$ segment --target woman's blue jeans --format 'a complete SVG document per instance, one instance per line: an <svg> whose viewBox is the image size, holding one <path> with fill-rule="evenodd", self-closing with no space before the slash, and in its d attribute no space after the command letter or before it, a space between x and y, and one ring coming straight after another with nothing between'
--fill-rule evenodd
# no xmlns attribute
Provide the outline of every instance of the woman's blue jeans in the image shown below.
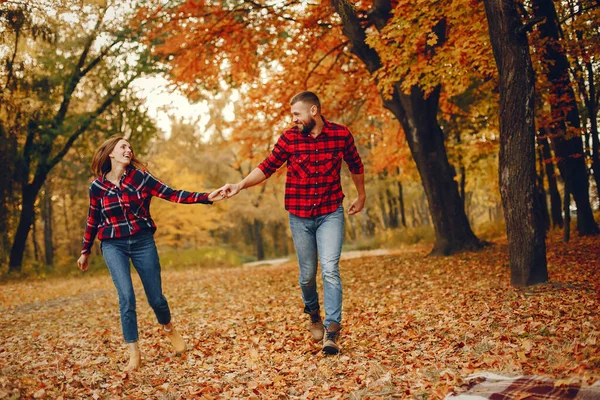
<svg viewBox="0 0 600 400"><path fill-rule="evenodd" d="M306 313L320 308L318 295L316 287L316 276L318 261L320 261L324 293L324 308L326 317L324 323L326 329L333 322L340 324L342 315L342 284L339 269L339 264L344 234L344 210L342 205L337 210L329 214L313 218L301 218L289 213L289 222L299 264L299 280Z"/></svg>
<svg viewBox="0 0 600 400"><path fill-rule="evenodd" d="M136 311L136 300L130 272L130 260L140 276L148 301L154 312L159 323L165 325L169 323L171 319L170 310L166 299L163 294L160 274L161 270L158 254L151 229L142 231L132 236L112 239L106 239L101 242L101 250L118 294L120 315L123 335L126 343L138 342L138 331Z"/></svg>

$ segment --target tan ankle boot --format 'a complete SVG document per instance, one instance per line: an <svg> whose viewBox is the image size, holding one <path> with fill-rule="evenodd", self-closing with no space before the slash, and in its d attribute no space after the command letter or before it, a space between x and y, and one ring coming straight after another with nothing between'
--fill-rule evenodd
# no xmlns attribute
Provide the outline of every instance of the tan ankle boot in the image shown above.
<svg viewBox="0 0 600 400"><path fill-rule="evenodd" d="M308 329L312 336L315 341L319 341L323 340L324 334L325 329L323 325L323 322L320 316L320 310L318 309L312 311L309 313L310 317L310 323Z"/></svg>
<svg viewBox="0 0 600 400"><path fill-rule="evenodd" d="M185 342L181 335L180 335L171 324L167 325L163 325L163 331L167 337L168 337L172 344L176 353L180 354L186 351L187 347Z"/></svg>
<svg viewBox="0 0 600 400"><path fill-rule="evenodd" d="M141 356L139 348L138 341L133 343L128 343L127 345L129 353L130 359L128 364L123 371L127 372L135 370L139 368L141 364Z"/></svg>

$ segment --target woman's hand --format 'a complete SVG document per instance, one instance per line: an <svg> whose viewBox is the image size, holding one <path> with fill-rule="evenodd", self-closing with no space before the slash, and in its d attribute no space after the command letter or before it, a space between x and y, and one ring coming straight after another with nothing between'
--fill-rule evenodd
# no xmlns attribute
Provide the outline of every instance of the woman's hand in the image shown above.
<svg viewBox="0 0 600 400"><path fill-rule="evenodd" d="M214 202L222 200L226 197L224 193L221 189L217 189L209 194L208 199L209 201Z"/></svg>
<svg viewBox="0 0 600 400"><path fill-rule="evenodd" d="M77 261L78 266L82 271L86 271L87 270L89 266L88 264L89 254L82 254L78 260Z"/></svg>

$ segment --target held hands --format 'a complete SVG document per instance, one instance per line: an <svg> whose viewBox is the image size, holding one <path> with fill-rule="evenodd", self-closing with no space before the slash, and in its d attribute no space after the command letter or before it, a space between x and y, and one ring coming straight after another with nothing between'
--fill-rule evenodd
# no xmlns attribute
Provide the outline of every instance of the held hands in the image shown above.
<svg viewBox="0 0 600 400"><path fill-rule="evenodd" d="M358 213L364 208L365 202L365 197L361 197L359 196L352 202L348 210L348 215L353 215Z"/></svg>
<svg viewBox="0 0 600 400"><path fill-rule="evenodd" d="M230 198L234 196L239 193L241 189L241 185L239 184L226 184L220 188L215 190L209 194L208 199L209 201L214 202Z"/></svg>
<svg viewBox="0 0 600 400"><path fill-rule="evenodd" d="M241 189L241 185L239 183L237 184L227 184L222 187L219 189L225 198L230 198L234 196L239 193Z"/></svg>
<svg viewBox="0 0 600 400"><path fill-rule="evenodd" d="M82 271L86 271L87 270L89 266L88 262L89 258L89 254L82 254L78 260L77 259L78 268L82 270Z"/></svg>
<svg viewBox="0 0 600 400"><path fill-rule="evenodd" d="M209 201L214 202L222 200L227 197L222 193L221 189L216 189L218 190L215 190L209 194L208 199Z"/></svg>

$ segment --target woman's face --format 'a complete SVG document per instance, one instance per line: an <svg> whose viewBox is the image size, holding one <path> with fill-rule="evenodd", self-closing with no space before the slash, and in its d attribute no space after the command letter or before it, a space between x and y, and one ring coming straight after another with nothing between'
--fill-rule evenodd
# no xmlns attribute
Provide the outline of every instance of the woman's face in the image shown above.
<svg viewBox="0 0 600 400"><path fill-rule="evenodd" d="M133 151L128 141L124 139L120 139L117 143L112 151L109 156L112 162L116 162L125 165L129 165L133 156Z"/></svg>

